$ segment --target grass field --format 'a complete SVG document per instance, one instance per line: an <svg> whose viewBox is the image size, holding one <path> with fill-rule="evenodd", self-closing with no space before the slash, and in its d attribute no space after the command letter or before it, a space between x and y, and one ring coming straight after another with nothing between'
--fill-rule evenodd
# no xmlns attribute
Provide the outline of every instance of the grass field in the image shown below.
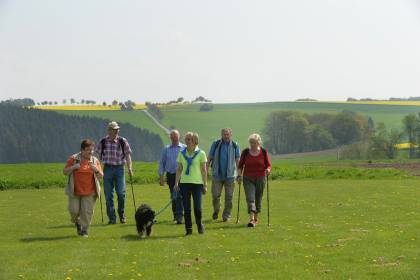
<svg viewBox="0 0 420 280"><path fill-rule="evenodd" d="M369 180L380 179L398 179L409 178L412 176L404 170L389 168L365 168L354 166L354 161L346 161L338 163L337 161L323 161L324 157L317 157L312 159L308 158L284 159L274 160L270 177L273 180L294 180L317 179L365 179ZM28 189L63 188L67 181L67 177L61 174L65 163L49 163L47 164L38 163L34 164L0 164L0 190L17 189ZM134 162L133 167L134 172L133 181L136 184L148 184L158 182L158 163ZM412 163L417 161L407 161Z"/></svg>
<svg viewBox="0 0 420 280"><path fill-rule="evenodd" d="M66 208L66 198L61 189L33 190L13 190L0 192L0 237L0 279L212 279L420 279L420 238L418 232L420 225L420 189L418 180L314 180L292 181L288 180L270 183L270 208L271 227L266 226L266 204L264 200L260 224L254 229L245 227L246 217L245 202L241 201L240 224L210 221L211 209L210 195L206 195L203 204L206 233L199 236L194 228L194 236L184 237L184 227L171 224L171 214L168 210L159 217L151 238L141 240L137 238L132 216L133 210L131 195L127 195L127 206L128 224L109 226L101 224L98 202L89 238L76 237L74 227L69 223ZM135 185L137 204L145 201L157 210L168 201L168 188L154 185Z"/></svg>

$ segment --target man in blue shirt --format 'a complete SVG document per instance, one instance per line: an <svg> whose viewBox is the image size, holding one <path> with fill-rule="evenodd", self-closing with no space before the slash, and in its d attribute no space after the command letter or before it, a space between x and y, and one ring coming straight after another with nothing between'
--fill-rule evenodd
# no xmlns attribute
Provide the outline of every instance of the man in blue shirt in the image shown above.
<svg viewBox="0 0 420 280"><path fill-rule="evenodd" d="M166 182L169 187L171 198L171 200L173 196L177 166L176 160L179 152L186 147L179 141L180 135L177 130L172 130L170 133L171 144L166 146L163 150L159 164L160 185L164 187L164 174L166 171ZM176 200L172 200L172 210L175 224L182 224L183 211L182 200L181 196L179 194Z"/></svg>
<svg viewBox="0 0 420 280"><path fill-rule="evenodd" d="M237 174L237 167L240 156L240 149L238 144L232 140L232 130L229 128L224 128L221 132L221 139L217 140L213 142L210 151L207 164L207 168L212 167L212 195L213 209L214 211L212 216L213 220L217 220L220 209L220 199L223 186L225 189L225 203L222 217L223 223L229 220L231 215L233 194L234 192L234 184Z"/></svg>

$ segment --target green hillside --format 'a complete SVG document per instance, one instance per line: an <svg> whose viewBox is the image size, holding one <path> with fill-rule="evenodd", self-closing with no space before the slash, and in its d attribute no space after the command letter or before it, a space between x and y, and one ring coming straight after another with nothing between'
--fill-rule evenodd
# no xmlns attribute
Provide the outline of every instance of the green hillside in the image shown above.
<svg viewBox="0 0 420 280"><path fill-rule="evenodd" d="M220 137L220 129L224 127L232 127L235 141L238 141L241 147L247 144L247 137L253 132L261 133L264 126L265 120L269 113L275 110L295 110L306 113L337 113L344 110L348 110L360 113L366 116L371 116L375 123L383 122L390 128L401 128L402 124L401 121L404 116L410 113L417 114L420 110L420 106L372 104L332 103L313 102L272 102L268 103L226 104L214 104L214 109L210 112L199 112L200 104L179 105L165 106L161 108L165 115L162 122L166 127L175 126L183 133L187 131L197 131L200 135L200 146L207 151L208 151L212 141ZM134 111L59 111L60 113L76 115L85 115L116 120L122 122L128 122L136 126L147 129L160 135L165 143L169 142L164 132L141 111L136 110Z"/></svg>
<svg viewBox="0 0 420 280"><path fill-rule="evenodd" d="M160 128L148 117L141 110L127 111L103 110L100 111L96 110L79 110L75 111L67 110L57 110L57 112L68 115L88 116L114 120L118 122L124 122L129 123L140 128L148 130L161 136L162 140L166 143L167 139L166 133ZM106 132L106 124L104 124L104 135ZM122 131L122 135L124 134Z"/></svg>
<svg viewBox="0 0 420 280"><path fill-rule="evenodd" d="M370 117L377 123L384 122L389 128L401 128L402 124L401 120L406 114L420 112L420 106L400 106L398 105L360 104L326 103L312 102L275 102L271 103L241 104L215 104L212 112L199 112L199 104L191 105L169 106L163 108L164 116L163 123L167 126L174 125L183 132L190 130L199 132L201 140L201 147L208 150L211 141L219 137L221 128L226 127L230 127L233 129L234 137L242 147L247 144L247 137L253 132L261 133L264 126L265 120L269 113L275 110L294 110L306 113L336 113L346 110L357 112Z"/></svg>

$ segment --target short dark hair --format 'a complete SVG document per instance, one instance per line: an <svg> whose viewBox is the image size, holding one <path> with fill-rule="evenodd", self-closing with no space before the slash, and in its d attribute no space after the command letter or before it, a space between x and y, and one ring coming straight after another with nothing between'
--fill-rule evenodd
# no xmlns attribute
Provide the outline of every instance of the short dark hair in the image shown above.
<svg viewBox="0 0 420 280"><path fill-rule="evenodd" d="M95 142L93 140L89 139L84 139L83 141L82 139L81 146L81 150L85 150L86 148L91 146L95 146Z"/></svg>

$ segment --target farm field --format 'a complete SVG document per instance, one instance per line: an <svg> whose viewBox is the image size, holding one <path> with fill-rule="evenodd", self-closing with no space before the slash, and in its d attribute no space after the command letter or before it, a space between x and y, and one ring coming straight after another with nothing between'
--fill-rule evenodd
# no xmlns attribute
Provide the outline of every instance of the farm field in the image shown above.
<svg viewBox="0 0 420 280"><path fill-rule="evenodd" d="M314 113L336 113L346 110L354 111L370 117L376 122L384 122L390 128L401 128L403 117L411 112L416 114L420 111L420 107L416 106L382 105L337 103L303 102L274 102L272 103L238 104L215 104L212 112L198 112L200 105L192 105L168 106L163 108L164 116L163 123L167 126L174 125L182 131L189 130L195 130L199 132L203 148L208 150L212 140L217 139L220 135L220 128L225 127L232 127L235 138L243 148L247 143L247 137L253 132L262 133L265 120L271 111L278 110L294 110L309 114Z"/></svg>
<svg viewBox="0 0 420 280"><path fill-rule="evenodd" d="M418 279L420 275L420 239L417 231L420 226L420 186L418 180L284 180L270 183L270 227L266 226L267 218L265 196L259 225L255 228L247 228L245 203L242 196L239 224L215 222L211 221L211 202L209 193L204 197L203 206L206 231L205 235L197 235L195 227L193 236L184 237L184 227L172 224L169 210L158 217L152 238L138 240L132 216L133 210L131 195L127 196L128 225L101 225L99 201L96 206L93 224L88 238L76 237L74 227L69 223L66 208L66 199L62 189L28 190L10 190L0 192L0 208L1 212L0 243L0 279L169 279L293 279ZM156 209L160 209L168 200L168 188L155 185L135 185L137 203L146 202Z"/></svg>
<svg viewBox="0 0 420 280"><path fill-rule="evenodd" d="M402 125L402 119L407 115L411 113L417 114L420 110L420 106L409 105L381 104L364 104L359 102L353 103L345 102L341 103L325 102L270 102L272 103L234 104L214 104L214 111L206 112L199 112L200 104L161 106L164 116L162 123L167 127L174 126L184 133L187 131L197 131L200 136L200 147L208 153L212 141L220 137L220 129L223 127L232 127L234 139L239 143L242 148L247 144L248 137L253 131L262 134L265 120L270 113L275 110L296 110L301 112L310 114L323 112L326 113L336 113L346 110L350 110L372 118L376 123L380 122L384 122L388 128L394 128L401 129ZM68 110L56 110L60 113L72 115L78 115L96 117L110 119L122 122L128 122L138 127L146 129L159 134L164 143L168 143L168 139L164 131L160 128L140 110L128 111L104 110L80 110L76 111ZM417 104L415 101L411 104Z"/></svg>
<svg viewBox="0 0 420 280"><path fill-rule="evenodd" d="M354 103L344 102L340 103L326 102L270 102L272 103L234 104L214 104L214 111L206 112L199 112L199 104L161 106L164 116L162 123L167 127L174 126L178 128L182 133L190 130L199 132L200 138L200 147L208 151L213 140L219 138L220 130L223 127L232 127L235 141L238 141L241 147L247 144L247 137L253 132L262 133L265 120L269 113L275 110L295 110L306 113L337 113L343 110L351 110L371 117L376 123L383 122L390 128L396 128L400 129L402 125L401 121L405 115L412 113L417 114L420 110L420 106L415 102L405 102L412 105L399 105L399 102L389 102L385 104L367 103L356 102ZM129 112L107 110L99 111L91 111L87 110L79 111L59 110L56 112L75 115L83 115L118 120L116 121L128 122L136 126L147 129L153 132L159 133L165 143L169 142L165 133L142 112L137 110Z"/></svg>

